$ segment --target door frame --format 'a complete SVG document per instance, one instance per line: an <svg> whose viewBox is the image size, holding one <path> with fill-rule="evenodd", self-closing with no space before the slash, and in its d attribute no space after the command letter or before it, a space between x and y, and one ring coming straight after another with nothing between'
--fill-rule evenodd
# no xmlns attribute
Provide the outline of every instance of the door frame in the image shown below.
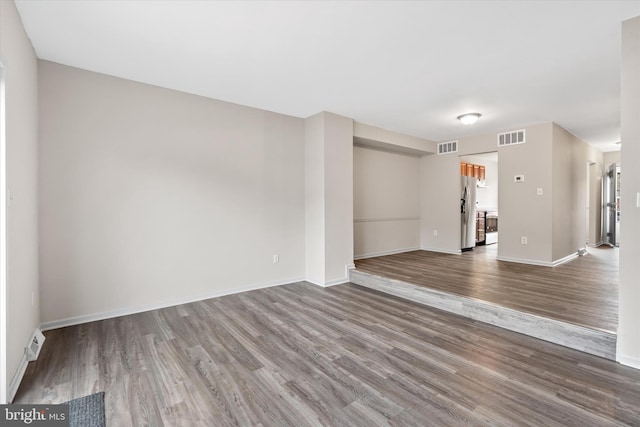
<svg viewBox="0 0 640 427"><path fill-rule="evenodd" d="M0 379L0 404L7 404L7 334L8 330L7 325L7 298L8 294L7 289L7 251L8 247L7 230L7 165L6 126L5 67L0 60Z"/></svg>

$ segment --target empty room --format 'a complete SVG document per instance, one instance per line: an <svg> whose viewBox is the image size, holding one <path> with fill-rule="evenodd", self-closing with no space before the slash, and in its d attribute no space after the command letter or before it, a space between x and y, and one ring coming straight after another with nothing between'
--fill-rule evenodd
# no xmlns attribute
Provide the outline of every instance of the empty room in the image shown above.
<svg viewBox="0 0 640 427"><path fill-rule="evenodd" d="M640 0L575 2L477 1L69 1L1 0L0 5L0 406L1 425L136 426L276 426L640 425L640 48Z"/></svg>

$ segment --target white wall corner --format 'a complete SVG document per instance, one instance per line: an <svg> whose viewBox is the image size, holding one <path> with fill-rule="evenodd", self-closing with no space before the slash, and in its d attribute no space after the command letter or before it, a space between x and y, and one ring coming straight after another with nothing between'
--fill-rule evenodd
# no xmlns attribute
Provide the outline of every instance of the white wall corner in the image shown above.
<svg viewBox="0 0 640 427"><path fill-rule="evenodd" d="M326 288L329 287L335 286L337 285L349 283L349 281L348 277L346 278L341 278L326 282L322 286Z"/></svg>
<svg viewBox="0 0 640 427"><path fill-rule="evenodd" d="M640 359L639 359L632 357L623 355L619 353L618 352L617 360L620 364L634 368L640 370Z"/></svg>
<svg viewBox="0 0 640 427"><path fill-rule="evenodd" d="M432 252L442 253L449 254L460 254L463 252L459 249L455 249L453 250L444 248L428 247L424 247L424 246L419 249L422 250Z"/></svg>
<svg viewBox="0 0 640 427"><path fill-rule="evenodd" d="M27 368L28 364L26 353L24 352L17 370L14 375L9 385L7 392L7 401L12 402L17 392Z"/></svg>

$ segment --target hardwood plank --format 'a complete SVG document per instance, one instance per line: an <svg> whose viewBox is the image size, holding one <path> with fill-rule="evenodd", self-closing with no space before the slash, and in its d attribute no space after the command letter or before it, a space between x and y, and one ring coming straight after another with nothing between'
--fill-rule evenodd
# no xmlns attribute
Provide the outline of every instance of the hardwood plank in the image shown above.
<svg viewBox="0 0 640 427"><path fill-rule="evenodd" d="M588 248L588 254L556 267L549 267L521 264L497 260L497 245L479 246L472 251L456 255L424 251L415 251L354 261L357 270L408 282L416 285L465 297L473 298L513 309L594 329L615 333L617 329L618 313L619 256L617 248L604 247Z"/></svg>
<svg viewBox="0 0 640 427"><path fill-rule="evenodd" d="M638 425L640 421L640 372L607 360L363 288L349 283L324 289L307 283L296 283L50 331L39 359L29 364L15 403L56 403L98 391L104 391L108 425L205 426L271 425L315 426L431 425L446 426L471 425Z"/></svg>

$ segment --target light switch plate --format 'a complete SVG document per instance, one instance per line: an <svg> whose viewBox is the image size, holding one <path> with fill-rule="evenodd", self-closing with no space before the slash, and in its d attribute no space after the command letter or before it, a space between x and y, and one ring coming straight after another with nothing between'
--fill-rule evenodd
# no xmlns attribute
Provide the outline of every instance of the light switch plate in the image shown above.
<svg viewBox="0 0 640 427"><path fill-rule="evenodd" d="M524 175L515 175L514 178L514 182L517 183L524 182L525 180L525 179Z"/></svg>

